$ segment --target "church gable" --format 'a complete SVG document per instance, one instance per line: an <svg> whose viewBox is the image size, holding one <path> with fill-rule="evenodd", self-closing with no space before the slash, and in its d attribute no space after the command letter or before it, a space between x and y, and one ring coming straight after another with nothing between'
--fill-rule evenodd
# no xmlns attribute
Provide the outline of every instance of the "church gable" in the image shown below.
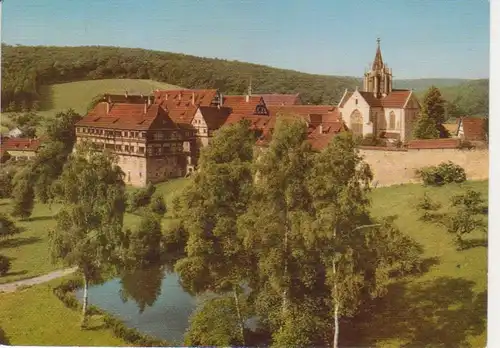
<svg viewBox="0 0 500 348"><path fill-rule="evenodd" d="M414 93L412 92L409 97L404 106L402 107L405 109L419 109L420 107L419 101L418 100Z"/></svg>
<svg viewBox="0 0 500 348"><path fill-rule="evenodd" d="M343 109L351 109L353 110L357 108L365 109L369 109L370 108L370 104L369 103L363 96L359 91L355 91L349 94L351 94L351 95L343 101Z"/></svg>

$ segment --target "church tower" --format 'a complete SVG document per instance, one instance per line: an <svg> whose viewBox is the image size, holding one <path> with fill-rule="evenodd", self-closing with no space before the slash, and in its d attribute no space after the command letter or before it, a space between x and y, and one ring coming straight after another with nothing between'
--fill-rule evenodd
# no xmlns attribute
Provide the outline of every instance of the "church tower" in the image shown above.
<svg viewBox="0 0 500 348"><path fill-rule="evenodd" d="M364 73L364 78L363 91L373 93L376 98L384 97L392 92L392 69L390 69L383 62L380 46L380 39L377 39L377 48L374 60L370 71Z"/></svg>

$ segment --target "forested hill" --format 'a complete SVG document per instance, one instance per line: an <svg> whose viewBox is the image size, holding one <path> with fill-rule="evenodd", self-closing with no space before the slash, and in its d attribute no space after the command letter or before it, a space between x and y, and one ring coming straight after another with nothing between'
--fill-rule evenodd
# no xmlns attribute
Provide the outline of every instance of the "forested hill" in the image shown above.
<svg viewBox="0 0 500 348"><path fill-rule="evenodd" d="M189 88L217 88L227 94L240 94L246 92L250 78L252 78L252 88L254 93L300 93L304 103L319 104L337 104L346 88L352 89L361 84L361 78L318 75L310 74L260 65L219 59L205 58L181 54L139 49L96 46L75 47L17 46L2 44L2 109L18 110L24 108L38 108L40 101L40 86L65 82L114 78L149 79ZM397 80L394 87L420 89L435 84L439 87L441 79ZM451 85L455 79L443 81L443 85Z"/></svg>
<svg viewBox="0 0 500 348"><path fill-rule="evenodd" d="M23 105L29 107L39 99L40 86L55 83L111 78L126 78L149 79L189 88L217 88L227 94L240 94L246 92L250 77L252 77L252 88L255 93L273 92L280 93L299 92L306 103L337 103L346 88L354 88L359 80L355 78L314 75L259 65L219 59L202 58L193 56L139 49L91 46L87 47L68 47L18 46L2 45L2 105L6 106L14 102L19 106Z"/></svg>

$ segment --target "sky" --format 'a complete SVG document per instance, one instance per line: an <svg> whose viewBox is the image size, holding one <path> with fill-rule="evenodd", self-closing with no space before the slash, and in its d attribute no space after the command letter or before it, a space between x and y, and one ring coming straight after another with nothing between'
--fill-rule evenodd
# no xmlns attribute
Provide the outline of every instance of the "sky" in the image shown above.
<svg viewBox="0 0 500 348"><path fill-rule="evenodd" d="M249 62L310 73L359 77L373 60L376 48L376 39L380 37L384 61L392 68L395 79L418 78L485 78L489 76L490 17L489 0L210 0L44 0L2 0L1 42L10 44L68 46L95 45L134 47L181 53L199 56Z"/></svg>

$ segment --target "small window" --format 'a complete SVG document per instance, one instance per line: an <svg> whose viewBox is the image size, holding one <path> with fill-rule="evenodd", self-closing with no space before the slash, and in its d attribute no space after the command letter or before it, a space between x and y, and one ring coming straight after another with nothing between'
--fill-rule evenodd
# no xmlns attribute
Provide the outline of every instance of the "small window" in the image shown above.
<svg viewBox="0 0 500 348"><path fill-rule="evenodd" d="M355 102L355 104L358 105L358 99L356 97Z"/></svg>

